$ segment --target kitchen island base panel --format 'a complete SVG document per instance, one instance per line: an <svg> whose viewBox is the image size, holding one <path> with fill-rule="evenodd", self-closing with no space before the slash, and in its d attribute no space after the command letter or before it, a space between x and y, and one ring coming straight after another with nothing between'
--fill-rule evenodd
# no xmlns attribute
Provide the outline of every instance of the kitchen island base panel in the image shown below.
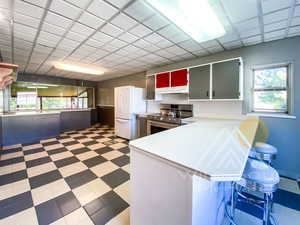
<svg viewBox="0 0 300 225"><path fill-rule="evenodd" d="M224 182L214 182L195 175L189 170L184 169L165 162L159 158L143 152L131 146L131 168L130 166L131 176L130 192L131 194L131 225L184 225L220 225L224 216L224 205L225 187Z"/></svg>

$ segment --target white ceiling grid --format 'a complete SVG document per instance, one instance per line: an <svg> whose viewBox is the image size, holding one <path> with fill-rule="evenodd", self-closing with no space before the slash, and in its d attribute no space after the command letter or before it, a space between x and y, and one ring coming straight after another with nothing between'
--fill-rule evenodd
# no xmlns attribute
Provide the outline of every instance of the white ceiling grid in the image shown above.
<svg viewBox="0 0 300 225"><path fill-rule="evenodd" d="M172 23L146 4L143 0L0 0L0 12L4 19L0 20L0 50L5 61L12 62L20 65L20 70L29 73L44 74L72 78L77 78L96 81L120 76L132 73L144 71L152 67L168 64L184 60L203 56L222 51L279 39L300 35L300 0L211 0L214 8L223 24L226 30L226 35L218 39L199 44L193 40ZM56 70L53 66L53 62L62 60L91 64L107 68L108 72L101 76L97 76Z"/></svg>

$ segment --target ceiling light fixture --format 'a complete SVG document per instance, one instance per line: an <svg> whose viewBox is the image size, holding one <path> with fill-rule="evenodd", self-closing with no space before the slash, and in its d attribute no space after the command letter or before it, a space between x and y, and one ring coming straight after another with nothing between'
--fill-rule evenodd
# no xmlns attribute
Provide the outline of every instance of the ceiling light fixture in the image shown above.
<svg viewBox="0 0 300 225"><path fill-rule="evenodd" d="M146 0L150 5L161 13L183 31L196 41L200 43L220 37L224 35L225 31L224 27L219 20L217 16L213 10L208 0L150 0Z"/></svg>
<svg viewBox="0 0 300 225"><path fill-rule="evenodd" d="M44 86L27 86L27 88L32 89L45 89L49 87Z"/></svg>
<svg viewBox="0 0 300 225"><path fill-rule="evenodd" d="M54 67L57 69L69 71L73 72L89 74L96 75L100 75L104 73L106 71L102 68L98 67L93 67L89 65L78 64L68 63L67 63L58 62L54 64Z"/></svg>

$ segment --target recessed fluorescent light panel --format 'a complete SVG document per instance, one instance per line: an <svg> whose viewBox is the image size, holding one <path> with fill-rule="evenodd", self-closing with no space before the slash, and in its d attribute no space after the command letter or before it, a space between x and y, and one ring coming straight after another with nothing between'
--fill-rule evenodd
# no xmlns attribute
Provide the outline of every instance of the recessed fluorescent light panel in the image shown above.
<svg viewBox="0 0 300 225"><path fill-rule="evenodd" d="M218 38L225 34L225 30L223 26L216 15L209 2L209 0L146 0L151 6L160 12L172 22L178 26L178 27L192 38L199 43Z"/></svg>
<svg viewBox="0 0 300 225"><path fill-rule="evenodd" d="M54 67L57 69L74 72L89 74L94 75L100 75L104 73L105 71L103 68L90 66L88 65L79 64L67 63L58 62L54 64Z"/></svg>

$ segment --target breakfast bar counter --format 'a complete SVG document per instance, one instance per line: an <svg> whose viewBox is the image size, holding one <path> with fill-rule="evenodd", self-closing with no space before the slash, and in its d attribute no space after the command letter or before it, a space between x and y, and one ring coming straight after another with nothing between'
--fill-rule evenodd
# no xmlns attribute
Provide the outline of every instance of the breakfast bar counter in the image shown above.
<svg viewBox="0 0 300 225"><path fill-rule="evenodd" d="M258 127L258 119L253 117L245 119L200 119L196 122L135 140L130 142L131 156L131 225L144 224L169 225L219 225L224 217L224 201L228 195L230 181L240 180Z"/></svg>

